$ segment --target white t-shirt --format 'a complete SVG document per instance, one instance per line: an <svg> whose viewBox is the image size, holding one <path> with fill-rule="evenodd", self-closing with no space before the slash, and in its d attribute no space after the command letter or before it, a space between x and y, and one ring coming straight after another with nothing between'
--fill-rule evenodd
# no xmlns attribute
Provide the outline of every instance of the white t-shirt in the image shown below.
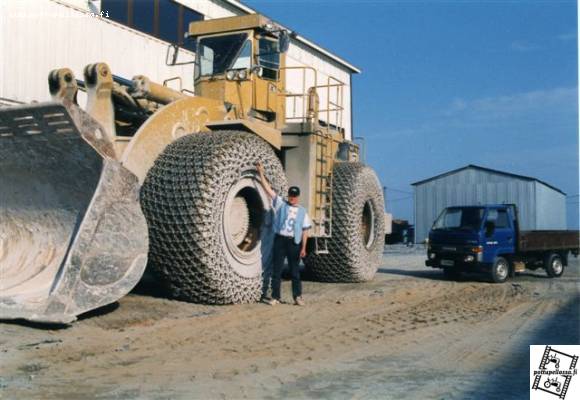
<svg viewBox="0 0 580 400"><path fill-rule="evenodd" d="M273 198L273 207L277 213L283 207L287 207L287 217L282 226L282 230L277 233L283 236L290 237L294 237L294 227L296 222L296 218L298 214L298 207L289 204L282 200L278 195ZM312 223L307 213L305 213L302 230L309 229L312 227Z"/></svg>

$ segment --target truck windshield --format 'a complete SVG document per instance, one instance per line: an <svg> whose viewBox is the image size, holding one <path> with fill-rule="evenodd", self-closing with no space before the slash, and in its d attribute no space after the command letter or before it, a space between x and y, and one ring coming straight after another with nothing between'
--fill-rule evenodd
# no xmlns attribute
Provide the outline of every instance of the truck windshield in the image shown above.
<svg viewBox="0 0 580 400"><path fill-rule="evenodd" d="M247 33L201 38L199 42L197 54L198 56L198 63L199 72L198 76L206 76L224 73L233 63L245 42L247 38Z"/></svg>
<svg viewBox="0 0 580 400"><path fill-rule="evenodd" d="M471 208L449 208L445 209L435 222L433 226L432 230L445 229L476 230L480 230L484 210L482 208L469 207Z"/></svg>

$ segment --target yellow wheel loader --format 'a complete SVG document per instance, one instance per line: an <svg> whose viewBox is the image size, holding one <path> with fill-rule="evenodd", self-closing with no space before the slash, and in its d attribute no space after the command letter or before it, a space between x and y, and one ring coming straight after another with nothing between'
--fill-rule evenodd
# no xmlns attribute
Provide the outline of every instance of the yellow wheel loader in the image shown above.
<svg viewBox="0 0 580 400"><path fill-rule="evenodd" d="M271 202L258 180L254 164L261 160L272 187L284 197L289 182L302 188L302 201L314 222L306 265L308 272L317 280L357 282L372 279L382 254L384 202L380 183L372 170L358 161L358 147L346 139L341 123L343 83L332 77L320 83L314 68L285 66L285 55L290 39L288 32L259 14L191 23L188 34L196 42L195 93L175 90L139 75L129 80L113 75L105 63L88 65L80 82L67 67L50 72L48 81L53 102L0 109L0 318L69 323L80 314L115 301L129 292L138 282L147 267L171 297L187 301L215 304L244 303L260 299L263 271L271 263L273 214ZM299 93L289 93L284 84L289 70L310 74L314 83ZM78 89L87 92L87 107L82 111L76 104ZM168 64L178 63L178 46L168 47ZM288 104L298 104L301 113L297 118L287 115ZM320 100L320 92L326 93L326 102Z"/></svg>

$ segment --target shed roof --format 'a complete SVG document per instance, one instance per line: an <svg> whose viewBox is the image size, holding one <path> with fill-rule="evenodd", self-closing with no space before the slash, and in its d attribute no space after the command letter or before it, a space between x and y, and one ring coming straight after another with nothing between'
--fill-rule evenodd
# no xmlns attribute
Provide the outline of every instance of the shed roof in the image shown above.
<svg viewBox="0 0 580 400"><path fill-rule="evenodd" d="M313 42L294 32L286 27L283 27L293 33L292 37L298 41L311 48L315 50L329 58L341 65L345 67L353 73L359 73L362 71L360 69L338 56L325 49ZM240 1L234 0L223 0L227 3L233 6L239 10L248 14L253 14L258 12L250 7L247 6ZM282 26L284 24L278 24Z"/></svg>
<svg viewBox="0 0 580 400"><path fill-rule="evenodd" d="M482 171L494 173L515 178L530 181L536 181L564 195L567 195L563 191L547 183L536 178L522 175L515 174L503 171L488 168L479 166L473 164L469 164L469 165L450 171L437 175L433 177L418 181L411 184L412 186L416 186L436 179L451 175L464 170L469 169L474 169Z"/></svg>

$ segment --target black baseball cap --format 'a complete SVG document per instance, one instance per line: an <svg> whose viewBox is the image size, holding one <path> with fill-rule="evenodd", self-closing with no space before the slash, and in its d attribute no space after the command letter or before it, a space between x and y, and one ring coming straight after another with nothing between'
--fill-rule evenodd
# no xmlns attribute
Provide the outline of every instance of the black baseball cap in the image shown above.
<svg viewBox="0 0 580 400"><path fill-rule="evenodd" d="M296 197L300 196L300 191L299 187L295 186L291 186L288 190L288 196L291 197Z"/></svg>

